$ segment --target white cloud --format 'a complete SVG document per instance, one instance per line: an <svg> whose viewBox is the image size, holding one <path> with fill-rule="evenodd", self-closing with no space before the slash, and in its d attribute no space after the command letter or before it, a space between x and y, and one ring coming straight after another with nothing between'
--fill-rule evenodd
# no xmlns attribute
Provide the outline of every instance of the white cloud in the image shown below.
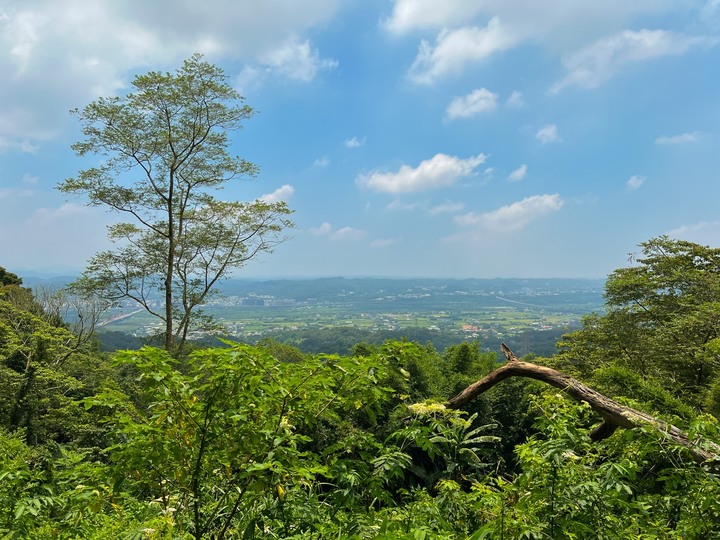
<svg viewBox="0 0 720 540"><path fill-rule="evenodd" d="M14 20L6 27L6 33L7 41L11 43L10 54L12 59L18 69L18 73L22 74L27 68L34 49L38 41L38 31L47 21L41 12L26 11L15 14ZM0 21L10 21L10 17L5 15Z"/></svg>
<svg viewBox="0 0 720 540"><path fill-rule="evenodd" d="M516 182L521 180L525 178L527 173L527 166L528 165L524 164L519 167L511 172L508 176L508 181L512 182Z"/></svg>
<svg viewBox="0 0 720 540"><path fill-rule="evenodd" d="M397 193L412 192L451 186L460 178L472 175L477 167L485 162L487 155L481 154L465 159L438 153L433 158L423 161L415 168L404 165L395 173L372 172L366 175L360 175L357 180L358 183L378 192Z"/></svg>
<svg viewBox="0 0 720 540"><path fill-rule="evenodd" d="M525 104L522 93L518 91L513 91L507 99L505 103L508 108L522 108Z"/></svg>
<svg viewBox="0 0 720 540"><path fill-rule="evenodd" d="M0 136L0 153L7 151L16 150L24 153L28 153L35 154L39 150L39 146L32 144L28 139L22 140L12 140L8 138Z"/></svg>
<svg viewBox="0 0 720 540"><path fill-rule="evenodd" d="M455 218L456 222L462 226L479 226L486 229L500 231L513 231L522 229L534 220L561 209L564 203L558 194L550 195L546 194L528 197L516 202L487 213L479 213L471 212Z"/></svg>
<svg viewBox="0 0 720 540"><path fill-rule="evenodd" d="M305 36L309 29L325 23L336 15L342 0L309 0L299 3L282 0L265 0L248 9L246 3L229 0L214 0L211 9L202 3L156 0L142 5L141 16L136 2L87 2L80 0L8 0L2 3L0 14L0 70L3 74L3 83L0 87L0 149L26 151L38 142L55 136L69 119L66 110L80 106L99 96L111 95L124 88L132 74L150 69L171 70L195 52L205 53L211 62L223 57L237 65L250 64L294 80L307 80L320 70L332 67L336 62L322 58Z"/></svg>
<svg viewBox="0 0 720 540"><path fill-rule="evenodd" d="M440 31L434 47L424 39L410 74L417 82L430 83L447 74L460 71L472 62L486 58L497 52L509 49L528 42L544 48L554 55L565 53L570 56L590 43L629 27L642 17L672 16L679 13L685 15L695 7L675 0L606 0L602 2L579 2L575 0L554 0L550 2L540 2L529 0L442 0L394 0L392 15L382 25L393 33L402 34L414 31Z"/></svg>
<svg viewBox="0 0 720 540"><path fill-rule="evenodd" d="M20 190L12 188L0 188L0 199L7 199L21 197L30 197L34 196L36 192L30 189L22 189Z"/></svg>
<svg viewBox="0 0 720 540"><path fill-rule="evenodd" d="M421 30L431 30L457 27L488 20L493 17L498 17L515 32L527 39L532 39L555 49L562 46L566 49L577 48L577 42L593 40L616 29L625 27L640 16L686 11L695 8L694 3L683 3L676 0L605 0L601 2L579 2L575 0L555 0L544 2L528 0L416 0L394 0L391 16L382 21L382 26L392 32L400 34ZM708 0L709 5L717 0ZM710 14L715 10L707 9Z"/></svg>
<svg viewBox="0 0 720 540"><path fill-rule="evenodd" d="M31 185L35 185L37 184L39 180L39 176L34 175L27 173L26 174L25 173L20 181L24 184Z"/></svg>
<svg viewBox="0 0 720 540"><path fill-rule="evenodd" d="M328 222L324 222L318 227L312 227L309 229L311 233L317 236L325 236L331 233L333 229L332 225Z"/></svg>
<svg viewBox="0 0 720 540"><path fill-rule="evenodd" d="M38 209L28 218L28 222L37 223L46 223L75 218L73 217L93 214L97 214L99 210L82 204L74 203L63 203L60 207L54 208L43 207Z"/></svg>
<svg viewBox="0 0 720 540"><path fill-rule="evenodd" d="M497 17L493 17L485 28L473 27L466 27L449 31L444 29L438 36L434 47L424 40L420 44L418 54L409 71L409 76L415 83L430 84L445 76L461 72L468 63L477 62L485 59L493 54L510 48L515 45L518 41L507 28L503 27Z"/></svg>
<svg viewBox="0 0 720 540"><path fill-rule="evenodd" d="M430 215L436 215L444 213L455 213L461 211L465 207L465 203L455 202L447 202L436 206L430 209Z"/></svg>
<svg viewBox="0 0 720 540"><path fill-rule="evenodd" d="M90 207L76 203L69 203L54 205L49 200L43 208L32 207L15 198L23 194L21 193L12 194L12 199L3 200L0 192L4 208L0 209L1 214L16 217L11 223L6 220L0 223L0 250L8 267L24 268L39 272L61 268L77 273L84 265L86 260L96 252L110 247L105 228L116 217L97 207ZM82 241L73 240L82 232ZM31 245L35 249L27 249Z"/></svg>
<svg viewBox="0 0 720 540"><path fill-rule="evenodd" d="M288 184L285 184L273 192L268 194L263 195L258 199L266 203L274 203L282 201L287 201L291 198L295 191L294 187Z"/></svg>
<svg viewBox="0 0 720 540"><path fill-rule="evenodd" d="M276 78L307 83L315 79L320 72L335 69L339 63L333 59L321 59L317 49L313 48L309 40L302 41L296 36L292 36L282 44L261 54L253 63L247 63L235 79L235 85L244 92L249 88L256 88L270 80Z"/></svg>
<svg viewBox="0 0 720 540"><path fill-rule="evenodd" d="M627 180L626 185L630 191L634 191L638 189L643 185L647 178L646 176L633 175Z"/></svg>
<svg viewBox="0 0 720 540"><path fill-rule="evenodd" d="M332 240L343 241L358 241L364 238L368 232L347 226L339 229L331 234L330 237Z"/></svg>
<svg viewBox="0 0 720 540"><path fill-rule="evenodd" d="M444 0L440 3L436 0L396 0L392 14L389 19L384 21L384 26L389 30L396 33L403 33L417 29L439 28L464 22L476 15L482 8L481 3L464 0Z"/></svg>
<svg viewBox="0 0 720 540"><path fill-rule="evenodd" d="M701 20L707 24L714 29L720 28L720 0L707 0L707 1L701 12Z"/></svg>
<svg viewBox="0 0 720 540"><path fill-rule="evenodd" d="M367 232L362 230L356 229L348 226L335 230L329 222L325 222L317 227L310 227L309 232L314 235L328 237L333 240L340 241L346 240L351 241L357 241L363 239L367 234Z"/></svg>
<svg viewBox="0 0 720 540"><path fill-rule="evenodd" d="M234 87L243 94L246 94L250 88L256 88L260 86L266 74L259 66L247 64L243 68L234 78Z"/></svg>
<svg viewBox="0 0 720 540"><path fill-rule="evenodd" d="M366 138L364 136L361 140L355 136L351 138L344 141L344 145L348 148L357 148L363 146L364 146L365 142L366 142Z"/></svg>
<svg viewBox="0 0 720 540"><path fill-rule="evenodd" d="M330 161L329 157L324 156L314 160L313 165L313 166L318 167L325 167L329 165Z"/></svg>
<svg viewBox="0 0 720 540"><path fill-rule="evenodd" d="M388 238L386 239L382 238L376 239L370 242L370 247L375 248L384 248L389 247L398 243L403 239L399 237L394 238Z"/></svg>
<svg viewBox="0 0 720 540"><path fill-rule="evenodd" d="M692 132L684 133L672 136L661 136L655 139L655 143L659 145L672 145L688 143L695 142L699 139L700 133L696 131Z"/></svg>
<svg viewBox="0 0 720 540"><path fill-rule="evenodd" d="M414 210L419 207L417 203L405 203L399 200L400 199L395 199L385 207L388 209L393 210Z"/></svg>
<svg viewBox="0 0 720 540"><path fill-rule="evenodd" d="M496 108L498 95L485 88L480 88L464 96L454 98L448 106L446 111L447 117L451 119L458 118L467 118L481 113L493 111Z"/></svg>
<svg viewBox="0 0 720 540"><path fill-rule="evenodd" d="M279 47L260 56L259 61L269 70L290 80L308 82L314 79L320 70L330 70L337 67L338 61L331 59L321 59L317 50L313 48L309 40L302 41L294 36Z"/></svg>
<svg viewBox="0 0 720 540"><path fill-rule="evenodd" d="M568 74L551 88L551 93L556 93L568 86L576 85L583 88L596 88L613 76L627 64L667 56L676 56L684 54L692 48L699 47L710 48L718 42L718 38L706 36L691 36L664 30L650 30L645 29L636 31L626 30L612 36L603 38L564 58L563 62Z"/></svg>
<svg viewBox="0 0 720 540"><path fill-rule="evenodd" d="M715 246L720 245L720 221L702 221L695 224L680 226L668 232L667 235L672 238L688 241L704 245Z"/></svg>
<svg viewBox="0 0 720 540"><path fill-rule="evenodd" d="M548 124L539 129L536 134L535 138L544 144L552 142L557 142L561 140L561 139L558 133L557 126L554 124Z"/></svg>

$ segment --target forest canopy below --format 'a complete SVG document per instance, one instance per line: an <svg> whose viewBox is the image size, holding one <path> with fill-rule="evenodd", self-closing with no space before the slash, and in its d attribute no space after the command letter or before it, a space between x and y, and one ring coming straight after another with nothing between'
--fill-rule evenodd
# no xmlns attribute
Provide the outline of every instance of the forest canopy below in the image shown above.
<svg viewBox="0 0 720 540"><path fill-rule="evenodd" d="M603 419L587 402L573 400L571 388L556 388L528 378L510 377L456 408L454 397L477 381L506 367L505 359L476 341L460 343L438 350L431 344L402 340L355 344L349 354L310 354L271 339L251 344L227 341L214 348L188 343L182 351L147 346L135 351L100 352L91 327L65 322L60 302L24 287L22 277L0 267L0 535L7 539L203 538L476 538L720 538L720 482L716 449L720 438L720 249L662 237L645 242L631 264L612 273L605 284L605 313L585 316L581 328L562 337L553 356L527 355L516 361L565 374L615 402L678 429L687 436L687 445L679 444L668 432L649 423L594 436ZM86 305L86 322L95 311Z"/></svg>

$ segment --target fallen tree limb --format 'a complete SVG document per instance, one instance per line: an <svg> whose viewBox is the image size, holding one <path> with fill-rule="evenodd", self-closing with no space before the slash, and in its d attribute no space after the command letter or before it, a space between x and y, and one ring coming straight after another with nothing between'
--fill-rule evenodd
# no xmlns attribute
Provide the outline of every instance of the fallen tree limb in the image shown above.
<svg viewBox="0 0 720 540"><path fill-rule="evenodd" d="M472 384L448 401L447 406L454 409L460 408L487 390L505 379L517 376L526 377L542 381L562 390L575 400L585 402L603 418L603 422L592 431L591 436L592 440L600 440L609 436L618 428L631 428L645 426L651 426L688 450L696 462L701 463L720 458L720 445L707 441L700 447L697 440L691 440L687 433L673 425L646 413L620 404L573 378L553 369L519 360L503 342L501 349L509 362Z"/></svg>

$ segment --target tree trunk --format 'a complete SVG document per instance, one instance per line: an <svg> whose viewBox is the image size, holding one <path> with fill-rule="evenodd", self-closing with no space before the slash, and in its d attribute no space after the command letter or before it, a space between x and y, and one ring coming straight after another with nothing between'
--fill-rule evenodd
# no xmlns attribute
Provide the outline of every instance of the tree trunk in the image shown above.
<svg viewBox="0 0 720 540"><path fill-rule="evenodd" d="M164 293L165 329L165 350L172 355L174 346L173 307L173 274L175 258L175 227L173 207L174 187L174 175L171 170L170 179L169 193L167 201L168 235L168 245L165 263L166 265L164 283L165 289Z"/></svg>
<svg viewBox="0 0 720 540"><path fill-rule="evenodd" d="M505 365L472 384L448 401L448 407L458 409L498 383L510 377L519 376L540 380L564 391L575 400L587 402L593 410L603 418L603 422L591 432L591 439L600 440L609 436L618 428L631 428L645 426L651 426L675 442L687 448L694 460L700 463L720 457L720 446L710 441L703 441L703 447L699 447L700 440L690 440L688 434L676 427L666 422L641 411L620 404L567 375L553 369L518 360L511 350L503 343L500 347L508 361Z"/></svg>

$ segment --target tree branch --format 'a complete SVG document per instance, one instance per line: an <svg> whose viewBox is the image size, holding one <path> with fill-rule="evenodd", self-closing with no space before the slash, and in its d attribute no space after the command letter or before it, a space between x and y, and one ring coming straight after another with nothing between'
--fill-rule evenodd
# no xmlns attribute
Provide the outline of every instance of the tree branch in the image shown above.
<svg viewBox="0 0 720 540"><path fill-rule="evenodd" d="M700 463L720 458L720 446L710 441L702 441L705 448L698 446L699 440L690 440L688 434L675 426L641 411L620 404L571 377L553 369L518 360L511 350L503 343L500 348L509 362L472 384L447 402L449 408L458 409L503 380L516 376L526 377L542 381L562 390L577 401L583 401L589 404L591 408L603 418L603 422L592 431L591 436L592 440L600 440L609 436L618 428L652 427L688 450L696 462Z"/></svg>

